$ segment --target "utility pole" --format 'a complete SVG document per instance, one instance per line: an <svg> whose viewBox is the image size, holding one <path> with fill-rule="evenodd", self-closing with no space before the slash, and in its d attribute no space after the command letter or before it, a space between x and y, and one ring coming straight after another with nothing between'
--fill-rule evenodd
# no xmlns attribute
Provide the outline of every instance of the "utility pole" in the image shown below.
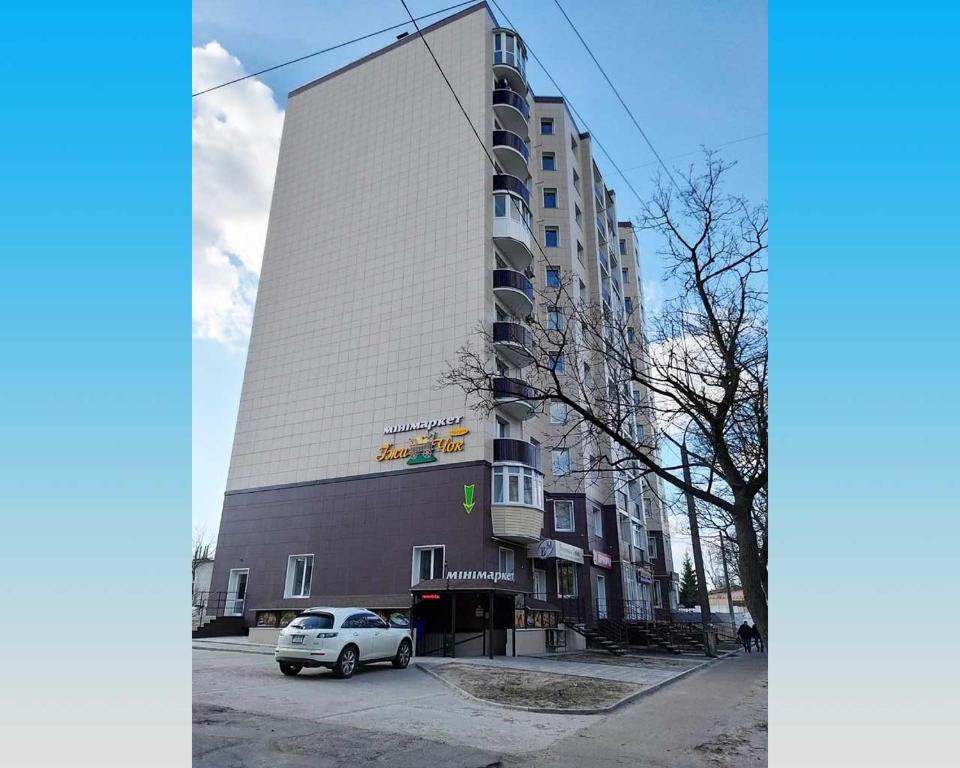
<svg viewBox="0 0 960 768"><path fill-rule="evenodd" d="M701 614L701 621L704 639L705 654L710 657L715 655L712 639L710 635L710 620L711 614L698 526L694 498L688 490L684 492L686 500L697 579ZM685 439L681 444L680 449L684 480L687 485L692 485Z"/></svg>
<svg viewBox="0 0 960 768"><path fill-rule="evenodd" d="M732 598L732 592L728 572L728 568L726 556L726 550L724 542L726 537L726 530L720 531L720 546L723 565L723 571L728 600L728 606L731 624L733 630L735 633L737 628Z"/></svg>

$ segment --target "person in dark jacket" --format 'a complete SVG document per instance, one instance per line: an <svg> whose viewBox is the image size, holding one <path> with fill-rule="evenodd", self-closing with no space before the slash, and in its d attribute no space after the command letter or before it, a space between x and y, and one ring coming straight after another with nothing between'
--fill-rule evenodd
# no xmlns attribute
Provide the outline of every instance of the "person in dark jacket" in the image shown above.
<svg viewBox="0 0 960 768"><path fill-rule="evenodd" d="M749 654L751 651L752 631L748 623L744 621L739 628L737 632L738 638L745 649Z"/></svg>
<svg viewBox="0 0 960 768"><path fill-rule="evenodd" d="M751 638L756 647L759 652L763 652L764 648L763 644L763 640L760 632L755 623L750 627L751 634Z"/></svg>

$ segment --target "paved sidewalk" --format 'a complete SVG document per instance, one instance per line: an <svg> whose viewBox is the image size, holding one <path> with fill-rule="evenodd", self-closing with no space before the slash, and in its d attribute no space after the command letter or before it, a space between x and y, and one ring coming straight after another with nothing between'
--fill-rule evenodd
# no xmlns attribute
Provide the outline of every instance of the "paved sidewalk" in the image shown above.
<svg viewBox="0 0 960 768"><path fill-rule="evenodd" d="M474 658L440 658L420 657L414 660L419 665L430 667L451 663L467 664L563 675L579 676L651 686L672 678L685 671L702 665L702 662L695 662L681 669L674 666L657 666L655 661L646 666L622 666L613 664L578 662L531 656L518 656L516 657Z"/></svg>

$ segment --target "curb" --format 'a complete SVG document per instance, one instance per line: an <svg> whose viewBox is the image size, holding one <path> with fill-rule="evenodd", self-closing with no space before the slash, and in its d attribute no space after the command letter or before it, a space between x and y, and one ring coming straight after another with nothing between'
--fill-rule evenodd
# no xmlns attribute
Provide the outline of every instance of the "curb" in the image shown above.
<svg viewBox="0 0 960 768"><path fill-rule="evenodd" d="M738 652L734 650L720 656L709 659L695 666L678 673L673 676L628 695L606 707L576 708L532 707L502 703L478 697L470 693L442 677L432 670L418 663L413 663L417 668L463 696L483 704L533 713L581 715L606 714L620 708L627 704L645 696L651 694L700 669Z"/></svg>
<svg viewBox="0 0 960 768"><path fill-rule="evenodd" d="M193 650L199 650L219 652L238 653L257 655L265 655L274 656L273 650L260 650L240 648L230 648L221 646L205 645L200 645L193 642L192 647Z"/></svg>

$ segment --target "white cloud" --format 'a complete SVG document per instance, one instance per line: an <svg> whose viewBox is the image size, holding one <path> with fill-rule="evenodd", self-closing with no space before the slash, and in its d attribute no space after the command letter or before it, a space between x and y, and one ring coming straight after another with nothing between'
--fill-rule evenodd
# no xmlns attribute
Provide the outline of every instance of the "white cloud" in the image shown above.
<svg viewBox="0 0 960 768"><path fill-rule="evenodd" d="M194 98L192 123L193 167L193 338L208 339L233 346L242 346L248 337L260 270L283 119L270 88L254 78ZM194 93L247 74L240 62L215 41L192 49Z"/></svg>

